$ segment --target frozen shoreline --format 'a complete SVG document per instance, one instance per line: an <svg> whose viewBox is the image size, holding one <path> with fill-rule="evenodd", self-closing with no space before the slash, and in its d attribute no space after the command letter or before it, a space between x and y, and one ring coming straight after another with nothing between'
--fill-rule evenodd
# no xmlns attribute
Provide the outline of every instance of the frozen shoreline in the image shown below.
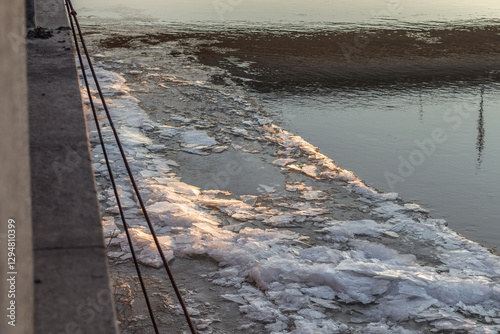
<svg viewBox="0 0 500 334"><path fill-rule="evenodd" d="M103 62L98 71L122 140L149 210L174 267L192 258L207 264L202 270L180 271L200 332L235 332L224 327L225 318L215 323L216 305L222 299L240 308L240 322L234 325L238 332L250 331L253 326L261 326L267 333L444 333L448 332L491 333L500 330L500 262L498 257L447 228L444 221L430 218L425 209L397 198L397 194L380 193L366 185L352 173L341 169L309 143L275 125L259 107L234 87L221 88L210 83L211 70L181 57L164 57L164 49L151 47L147 56L141 56L141 50L129 50L121 59L106 51L95 56ZM98 148L92 152L101 195L101 204L106 213L104 220L105 234L111 244L108 255L122 266L130 264L128 251L118 221L114 217L116 210ZM139 245L141 263L157 268L159 262L129 186L120 181L127 216ZM248 184L257 184L250 195L233 182L248 176L243 167L247 156L254 157L252 164L269 174L276 170L276 174L261 184L258 173L249 177ZM196 288L191 285L189 275L222 293L211 295L210 299L196 298ZM209 176L199 189L180 177L184 175ZM207 171L201 162L208 157L217 157L213 167ZM123 182L124 169L114 162L115 172ZM95 133L91 127L90 138L97 145ZM177 311L173 306L165 308L165 313ZM110 153L112 160L118 160L117 151Z"/></svg>

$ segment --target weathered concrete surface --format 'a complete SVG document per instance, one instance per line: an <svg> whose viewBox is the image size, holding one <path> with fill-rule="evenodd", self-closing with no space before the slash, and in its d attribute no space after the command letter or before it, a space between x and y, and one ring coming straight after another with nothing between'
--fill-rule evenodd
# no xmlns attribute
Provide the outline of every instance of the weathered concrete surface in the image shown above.
<svg viewBox="0 0 500 334"><path fill-rule="evenodd" d="M0 141L0 274L0 333L5 334L14 333L33 334L33 270L31 216L30 203L30 183L27 90L26 69L25 25L24 17L25 13L24 0L0 0ZM12 238L13 234L8 234L8 219L14 220L15 232L15 267L8 267L8 235ZM15 327L7 323L12 320L6 317L11 312L6 309L13 300L15 304ZM15 275L15 297L9 293L11 286L7 284L7 279ZM7 274L9 272L17 272L13 275Z"/></svg>
<svg viewBox="0 0 500 334"><path fill-rule="evenodd" d="M64 28L54 29L52 38L28 40L28 82L29 86L32 198L35 271L35 333L116 333L116 323L109 282L109 278L95 185L88 145L88 140L71 40L63 6L61 0L59 5L54 5L54 1L37 3L37 22L51 22L48 27L60 27L64 21Z"/></svg>
<svg viewBox="0 0 500 334"><path fill-rule="evenodd" d="M68 26L68 22L65 9L64 0L35 0L35 21L36 25L45 28L57 28L63 26Z"/></svg>
<svg viewBox="0 0 500 334"><path fill-rule="evenodd" d="M28 28L32 28L36 26L35 17L35 5L34 0L25 0L26 14L26 27Z"/></svg>

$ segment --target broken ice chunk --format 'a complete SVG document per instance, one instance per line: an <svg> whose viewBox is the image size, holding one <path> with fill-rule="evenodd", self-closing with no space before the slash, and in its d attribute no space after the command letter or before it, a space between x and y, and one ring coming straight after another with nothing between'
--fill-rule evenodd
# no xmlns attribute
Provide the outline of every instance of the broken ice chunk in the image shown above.
<svg viewBox="0 0 500 334"><path fill-rule="evenodd" d="M181 136L182 146L182 150L188 152L202 155L206 155L207 153L203 151L217 144L217 141L213 138L207 135L205 131L190 129L183 132Z"/></svg>
<svg viewBox="0 0 500 334"><path fill-rule="evenodd" d="M291 214L284 214L280 215L274 216L264 220L264 223L266 223L273 226L286 226L288 225L295 220L295 216Z"/></svg>
<svg viewBox="0 0 500 334"><path fill-rule="evenodd" d="M305 165L307 166L303 166L301 169L303 173L313 178L316 178L317 176L317 166L313 165Z"/></svg>
<svg viewBox="0 0 500 334"><path fill-rule="evenodd" d="M412 203L407 203L409 204L405 204L404 207L405 208L412 211L425 213L429 213L429 211L428 210L421 207L420 205Z"/></svg>
<svg viewBox="0 0 500 334"><path fill-rule="evenodd" d="M243 136L248 136L249 134L247 130L245 129L234 127L232 129L232 133L236 135Z"/></svg>
<svg viewBox="0 0 500 334"><path fill-rule="evenodd" d="M161 258L152 236L146 229L142 227L129 229L137 259L140 263L154 267L159 269L163 264ZM171 261L174 257L173 250L171 249L172 239L168 236L159 236L158 240L167 261ZM126 237L122 233L120 245L125 255L120 258L125 259L131 257L130 249Z"/></svg>
<svg viewBox="0 0 500 334"><path fill-rule="evenodd" d="M324 198L326 194L322 191L311 190L303 192L302 197L306 200L313 200L320 199Z"/></svg>
<svg viewBox="0 0 500 334"><path fill-rule="evenodd" d="M187 123L192 122L192 119L186 118L181 116L173 115L169 117L171 118L169 119L180 121L184 123Z"/></svg>
<svg viewBox="0 0 500 334"><path fill-rule="evenodd" d="M296 161L295 159L287 158L285 159L277 159L272 162L274 164L280 166L285 166L292 163Z"/></svg>

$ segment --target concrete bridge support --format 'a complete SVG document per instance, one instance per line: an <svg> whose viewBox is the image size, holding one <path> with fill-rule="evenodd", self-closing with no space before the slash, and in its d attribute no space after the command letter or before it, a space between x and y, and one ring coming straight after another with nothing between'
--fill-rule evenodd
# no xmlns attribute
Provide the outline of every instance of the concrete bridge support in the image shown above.
<svg viewBox="0 0 500 334"><path fill-rule="evenodd" d="M97 334L117 333L117 329L96 191L85 121L71 38L63 0L0 0L0 334L92 333ZM40 38L26 39L26 26L33 26L37 25L52 33Z"/></svg>
<svg viewBox="0 0 500 334"><path fill-rule="evenodd" d="M0 163L0 333L22 333L30 334L34 333L33 265L30 182L30 169L28 119L27 78L26 55L25 5L24 0L0 0Z"/></svg>

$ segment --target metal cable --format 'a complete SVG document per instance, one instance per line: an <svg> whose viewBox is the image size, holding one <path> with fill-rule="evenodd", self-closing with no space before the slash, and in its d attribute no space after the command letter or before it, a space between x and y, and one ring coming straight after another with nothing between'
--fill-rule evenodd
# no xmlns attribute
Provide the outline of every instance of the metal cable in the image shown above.
<svg viewBox="0 0 500 334"><path fill-rule="evenodd" d="M168 275L173 288L181 306L185 317L192 334L196 334L196 330L193 324L186 306L179 289L176 283L163 251L159 242L154 228L152 224L143 201L129 165L112 119L94 69L83 36L77 17L77 14L73 7L71 0L66 0L68 15L73 18L76 25L82 46L90 69L106 114L109 124L111 128L124 163L129 177L132 184L145 218L155 243L157 249Z"/></svg>
<svg viewBox="0 0 500 334"><path fill-rule="evenodd" d="M156 334L159 334L159 331L146 288L138 262L126 219L125 218L114 177L110 164L101 130L89 85L81 53L76 34L73 20L68 3L66 1L66 7L72 30L73 36L82 74L85 84L97 130L110 178L124 228L133 259L140 283L145 299L152 323Z"/></svg>

